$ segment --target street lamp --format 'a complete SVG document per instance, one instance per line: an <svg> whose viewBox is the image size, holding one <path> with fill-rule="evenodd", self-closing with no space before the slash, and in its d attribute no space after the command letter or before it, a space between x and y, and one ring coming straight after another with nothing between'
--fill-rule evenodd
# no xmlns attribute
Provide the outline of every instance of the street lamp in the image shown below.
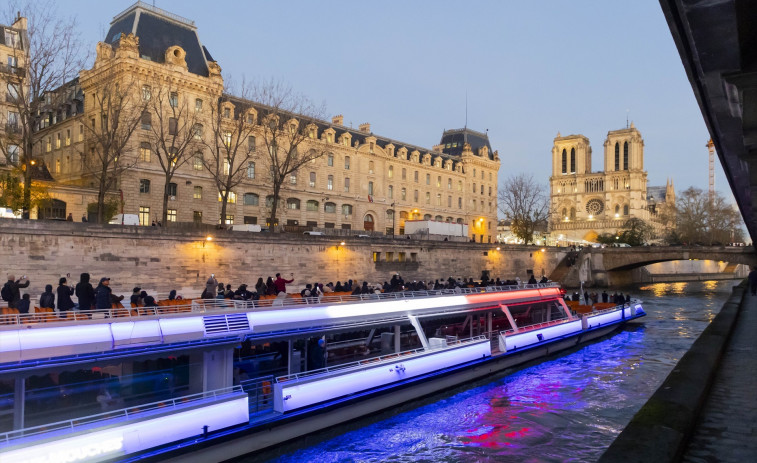
<svg viewBox="0 0 757 463"><path fill-rule="evenodd" d="M396 213L395 206L396 202L391 203L392 211L393 226L392 231L392 237L394 237L396 232Z"/></svg>

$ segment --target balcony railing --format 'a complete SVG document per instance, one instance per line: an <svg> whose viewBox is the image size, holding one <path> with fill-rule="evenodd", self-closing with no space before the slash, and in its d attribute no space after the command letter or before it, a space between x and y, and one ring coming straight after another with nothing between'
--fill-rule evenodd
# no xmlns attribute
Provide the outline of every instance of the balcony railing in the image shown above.
<svg viewBox="0 0 757 463"><path fill-rule="evenodd" d="M17 66L13 66L6 64L0 64L0 73L10 74L21 78L25 77L25 69Z"/></svg>

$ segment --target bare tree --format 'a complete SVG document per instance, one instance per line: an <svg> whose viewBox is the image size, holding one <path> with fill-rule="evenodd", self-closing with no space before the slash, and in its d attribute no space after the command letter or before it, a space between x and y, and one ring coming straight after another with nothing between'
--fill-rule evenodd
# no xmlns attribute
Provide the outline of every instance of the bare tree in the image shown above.
<svg viewBox="0 0 757 463"><path fill-rule="evenodd" d="M498 192L498 208L511 223L511 229L514 235L526 243L533 241L533 235L537 228L545 226L549 215L549 202L545 193L546 189L535 181L532 175L520 174L507 179Z"/></svg>
<svg viewBox="0 0 757 463"><path fill-rule="evenodd" d="M140 159L136 156L128 156L128 146L132 135L139 124L147 122L143 119L149 103L140 97L138 81L118 79L112 74L102 80L102 85L93 93L88 94L87 98L92 100L91 120L83 124L86 129L82 156L84 172L94 178L98 188L97 211L97 222L102 223L104 219L106 193L115 186L123 173L134 166Z"/></svg>
<svg viewBox="0 0 757 463"><path fill-rule="evenodd" d="M151 127L155 144L155 154L164 173L162 223L168 227L168 206L169 196L176 194L169 188L175 173L192 157L197 147L201 146L203 127L198 121L198 112L194 106L190 104L185 94L180 95L177 89L167 82L156 80L153 86L142 86L142 99L150 101L151 115Z"/></svg>
<svg viewBox="0 0 757 463"><path fill-rule="evenodd" d="M33 155L36 142L34 132L40 129L42 118L46 117L45 108L54 103L54 90L73 79L84 66L85 59L80 42L75 19L62 17L53 2L30 2L23 5L9 5L5 17L14 18L7 22L11 27L8 33L13 51L8 64L0 76L7 86L8 94L7 102L11 109L3 115L5 130L0 133L0 149L8 164L16 168L23 176L23 217L28 218L32 203L32 175Z"/></svg>
<svg viewBox="0 0 757 463"><path fill-rule="evenodd" d="M255 150L256 117L251 103L245 97L249 95L249 91L243 87L241 98L232 98L227 95L222 96L219 100L210 105L210 113L208 133L202 137L202 142L209 150L209 157L203 157L203 164L211 175L221 198L220 222L222 226L226 224L228 202L234 188L240 184L247 176L249 164L253 158Z"/></svg>
<svg viewBox="0 0 757 463"><path fill-rule="evenodd" d="M667 237L668 243L695 243L709 245L743 240L741 227L743 223L740 214L725 199L718 191L712 198L700 188L690 187L677 196L675 211L676 230Z"/></svg>
<svg viewBox="0 0 757 463"><path fill-rule="evenodd" d="M276 231L277 213L284 183L287 177L296 173L304 165L324 155L326 151L314 143L306 149L306 140L314 138L317 133L317 125L324 117L324 108L317 106L308 98L294 92L290 87L274 81L256 87L255 100L262 104L261 117L261 136L263 143L261 157L265 159L268 166L267 177L272 193L272 200L270 204L270 231Z"/></svg>

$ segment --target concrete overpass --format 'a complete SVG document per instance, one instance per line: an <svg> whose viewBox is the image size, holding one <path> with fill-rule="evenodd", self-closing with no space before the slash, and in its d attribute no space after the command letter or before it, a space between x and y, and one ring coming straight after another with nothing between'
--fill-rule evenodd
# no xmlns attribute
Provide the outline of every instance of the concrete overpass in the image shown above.
<svg viewBox="0 0 757 463"><path fill-rule="evenodd" d="M648 247L616 248L585 248L575 255L566 257L550 276L551 279L561 281L566 287L579 287L582 281L587 285L604 287L608 286L629 284L633 282L633 269L660 262L692 259L722 261L734 264L757 265L757 255L753 247L732 247L718 246L714 247L692 246L650 246Z"/></svg>
<svg viewBox="0 0 757 463"><path fill-rule="evenodd" d="M753 25L757 14L757 2L744 0L659 0L688 77L733 193L753 242L757 242L757 28Z"/></svg>

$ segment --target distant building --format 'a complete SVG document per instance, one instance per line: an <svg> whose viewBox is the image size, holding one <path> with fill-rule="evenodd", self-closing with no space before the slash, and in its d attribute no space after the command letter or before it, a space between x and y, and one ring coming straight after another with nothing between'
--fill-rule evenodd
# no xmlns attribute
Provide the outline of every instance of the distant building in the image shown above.
<svg viewBox="0 0 757 463"><path fill-rule="evenodd" d="M580 135L557 136L554 140L552 155L553 168L550 180L551 236L558 241L596 241L597 236L604 233L616 234L631 217L644 220L661 233L670 219L663 214L664 209L675 204L675 194L672 180L662 187L647 187L647 173L644 169L644 141L632 122L628 128L608 132L604 145L604 171L592 172L592 150L587 137Z"/></svg>

